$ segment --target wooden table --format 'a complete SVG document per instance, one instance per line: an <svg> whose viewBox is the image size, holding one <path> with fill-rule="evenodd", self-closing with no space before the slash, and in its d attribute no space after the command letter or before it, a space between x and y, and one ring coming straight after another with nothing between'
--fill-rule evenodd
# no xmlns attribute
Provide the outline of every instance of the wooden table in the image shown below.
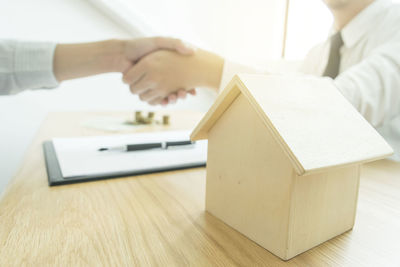
<svg viewBox="0 0 400 267"><path fill-rule="evenodd" d="M205 184L206 170L201 168L55 187L48 187L47 178L41 145L42 141L58 136L74 136L108 134L104 132L83 127L80 123L86 119L111 114L95 113L55 113L48 117L28 152L19 172L14 178L0 200L0 266L18 266L22 265L43 266L211 266L322 266L330 265L343 266L400 266L400 165L386 160L365 165L362 172L356 223L354 229L286 262L282 261L264 249L204 211ZM194 126L202 115L188 112L172 114L172 124L169 128L161 126L140 128L136 131L182 129ZM117 117L128 117L130 113L113 113Z"/></svg>

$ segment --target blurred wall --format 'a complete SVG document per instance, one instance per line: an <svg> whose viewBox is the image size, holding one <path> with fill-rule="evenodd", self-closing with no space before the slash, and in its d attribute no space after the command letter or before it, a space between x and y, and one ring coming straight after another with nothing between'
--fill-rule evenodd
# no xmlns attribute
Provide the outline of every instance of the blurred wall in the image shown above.
<svg viewBox="0 0 400 267"><path fill-rule="evenodd" d="M167 1L153 0L87 0L108 15L113 18L113 11L124 15L125 23L136 25L144 31L163 35L175 36L217 53L235 61L251 65L263 65L266 61L280 58L282 48L284 19L286 1L280 0L193 0L171 0Z"/></svg>
<svg viewBox="0 0 400 267"><path fill-rule="evenodd" d="M323 2L323 0L290 0L289 8L287 36L286 44L285 59L292 60L300 60L304 58L310 49L312 47L318 43L323 42L328 36L331 26L333 22L333 18L329 10Z"/></svg>

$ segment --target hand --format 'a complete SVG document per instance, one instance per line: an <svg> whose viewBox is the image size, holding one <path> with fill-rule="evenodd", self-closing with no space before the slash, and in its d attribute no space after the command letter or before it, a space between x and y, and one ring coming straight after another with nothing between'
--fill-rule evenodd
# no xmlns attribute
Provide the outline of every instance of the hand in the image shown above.
<svg viewBox="0 0 400 267"><path fill-rule="evenodd" d="M166 106L169 104L174 104L176 103L178 99L185 99L188 93L189 94L195 96L197 93L196 89L191 89L188 91L181 89L176 92L172 93L166 97L159 103L151 103L151 105L161 104L162 106Z"/></svg>
<svg viewBox="0 0 400 267"><path fill-rule="evenodd" d="M164 98L171 94L171 102L174 101L175 92L179 91L184 92L197 84L192 80L195 80L191 69L192 61L192 57L185 57L169 51L157 51L145 57L141 60L133 67L126 72L123 77L124 82L130 85L131 92L134 94L138 94L140 99L154 105L161 103Z"/></svg>
<svg viewBox="0 0 400 267"><path fill-rule="evenodd" d="M151 104L164 104L175 101L179 96L186 97L186 91L196 87L201 86L217 89L221 76L223 63L223 59L215 55L200 49L193 56L183 56L171 51L160 50L143 57L138 63L124 73L123 79L125 83L129 84L131 92L139 95L140 99ZM178 91L182 93L176 94L172 94Z"/></svg>
<svg viewBox="0 0 400 267"><path fill-rule="evenodd" d="M194 52L194 48L191 46L178 39L169 38L161 37L154 37L152 38L146 38L127 41L125 50L126 52L126 60L122 67L122 72L124 72L134 65L141 58L146 55L152 52L156 51L160 49L167 49L178 52L183 55L192 55ZM173 93L163 100L161 104L163 105L172 104L176 102L178 98L182 99L186 98L186 90L181 90L177 93ZM195 88L189 91L190 94L195 95L196 93Z"/></svg>
<svg viewBox="0 0 400 267"><path fill-rule="evenodd" d="M120 72L125 72L136 63L143 57L155 51L162 49L174 51L180 54L185 55L193 55L195 50L194 47L191 46L178 39L173 38L161 37L152 37L150 38L142 38L130 40L125 41L124 46L124 51L121 64Z"/></svg>

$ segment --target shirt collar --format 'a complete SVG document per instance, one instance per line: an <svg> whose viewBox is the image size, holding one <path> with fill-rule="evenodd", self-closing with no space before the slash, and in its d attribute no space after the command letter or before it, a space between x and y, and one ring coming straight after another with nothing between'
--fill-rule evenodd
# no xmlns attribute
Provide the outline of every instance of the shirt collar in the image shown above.
<svg viewBox="0 0 400 267"><path fill-rule="evenodd" d="M342 38L345 46L347 47L351 47L361 39L370 29L376 22L374 18L386 8L390 5L391 1L389 0L376 0L373 2L352 19L341 31ZM336 31L332 29L330 34L333 35Z"/></svg>

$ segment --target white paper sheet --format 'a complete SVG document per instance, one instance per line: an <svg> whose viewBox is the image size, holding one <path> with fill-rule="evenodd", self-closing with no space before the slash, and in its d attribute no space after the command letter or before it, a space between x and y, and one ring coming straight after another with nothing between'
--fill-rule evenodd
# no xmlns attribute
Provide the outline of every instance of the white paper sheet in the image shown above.
<svg viewBox="0 0 400 267"><path fill-rule="evenodd" d="M121 151L98 151L99 148L135 144L168 141L174 141L189 140L190 131L167 131L169 132L146 133L139 133L127 135L120 135L89 137L69 138L55 138L52 140L60 166L62 174L64 178L69 178L81 176L89 176L99 174L117 173L133 171L146 171L155 169L175 167L190 164L199 163L205 163L207 158L207 141L197 141L195 145L182 148L164 150L160 149L127 152Z"/></svg>

